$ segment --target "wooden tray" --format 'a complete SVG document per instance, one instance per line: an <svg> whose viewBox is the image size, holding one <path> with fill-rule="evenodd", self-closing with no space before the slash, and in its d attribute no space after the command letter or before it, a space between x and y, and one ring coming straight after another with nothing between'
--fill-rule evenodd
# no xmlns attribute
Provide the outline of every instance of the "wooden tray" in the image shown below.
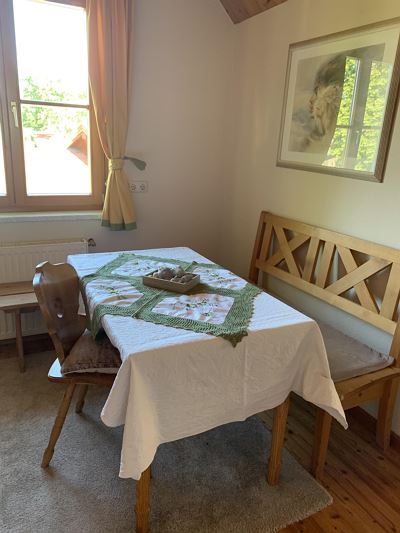
<svg viewBox="0 0 400 533"><path fill-rule="evenodd" d="M185 283L180 283L161 279L150 276L142 276L143 284L145 285L156 288L173 292L181 293L185 293L197 285L200 281L200 275L195 275L189 282Z"/></svg>

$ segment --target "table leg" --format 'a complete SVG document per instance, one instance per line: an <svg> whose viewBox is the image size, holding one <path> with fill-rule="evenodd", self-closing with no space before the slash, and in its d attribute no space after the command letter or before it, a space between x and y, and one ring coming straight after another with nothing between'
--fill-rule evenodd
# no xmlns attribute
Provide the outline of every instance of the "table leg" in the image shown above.
<svg viewBox="0 0 400 533"><path fill-rule="evenodd" d="M272 441L269 461L268 476L268 484L273 485L278 484L281 467L281 459L285 433L289 404L289 395L284 402L275 408L274 413L272 433Z"/></svg>
<svg viewBox="0 0 400 533"><path fill-rule="evenodd" d="M16 335L16 342L18 361L20 372L24 372L25 370L24 350L23 347L22 329L21 322L21 313L19 309L14 312L15 321Z"/></svg>
<svg viewBox="0 0 400 533"><path fill-rule="evenodd" d="M311 472L317 480L322 481L325 465L328 448L330 434L332 421L332 416L324 410L320 408L317 408L314 435L314 441L311 466Z"/></svg>
<svg viewBox="0 0 400 533"><path fill-rule="evenodd" d="M149 529L149 515L150 505L149 500L151 467L149 466L141 475L141 477L136 486L136 503L135 507L136 521L136 533L148 533Z"/></svg>

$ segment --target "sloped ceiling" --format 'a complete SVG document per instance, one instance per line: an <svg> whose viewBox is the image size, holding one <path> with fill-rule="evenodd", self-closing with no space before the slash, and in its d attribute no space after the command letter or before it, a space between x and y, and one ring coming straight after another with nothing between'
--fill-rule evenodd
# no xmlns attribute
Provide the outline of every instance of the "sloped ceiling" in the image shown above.
<svg viewBox="0 0 400 533"><path fill-rule="evenodd" d="M283 3L288 0L220 0L225 9L234 23L239 23L251 17Z"/></svg>

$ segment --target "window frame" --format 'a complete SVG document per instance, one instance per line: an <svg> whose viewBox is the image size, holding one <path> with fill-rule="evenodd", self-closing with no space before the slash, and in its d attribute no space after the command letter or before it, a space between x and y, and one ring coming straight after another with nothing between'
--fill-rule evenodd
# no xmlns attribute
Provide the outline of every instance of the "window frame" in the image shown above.
<svg viewBox="0 0 400 533"><path fill-rule="evenodd" d="M89 131L88 158L90 158L90 170L92 191L90 195L64 195L28 196L26 188L26 181L21 110L21 100L19 90L19 83L17 63L16 40L13 9L13 0L1 0L0 5L0 80L4 79L4 84L0 88L0 116L3 128L3 142L6 177L7 196L0 197L0 211L7 212L75 210L97 210L102 208L105 187L106 173L106 161L99 138L91 96L89 90ZM85 0L44 0L49 2L86 8ZM19 126L15 125L11 102L16 102L17 116ZM71 107L65 104L64 108Z"/></svg>

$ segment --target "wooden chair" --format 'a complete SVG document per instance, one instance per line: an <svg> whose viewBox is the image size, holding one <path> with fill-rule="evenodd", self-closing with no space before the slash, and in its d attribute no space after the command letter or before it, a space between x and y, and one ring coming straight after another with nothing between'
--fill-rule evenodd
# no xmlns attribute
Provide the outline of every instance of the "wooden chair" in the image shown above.
<svg viewBox="0 0 400 533"><path fill-rule="evenodd" d="M69 374L63 375L61 367L66 360L71 350L86 330L86 317L78 314L80 289L78 277L73 267L68 264L52 264L45 262L37 266L33 284L42 314L44 318L56 352L57 357L50 369L48 376L49 381L66 385L66 389L51 433L49 443L44 453L41 467L46 468L49 464L54 452L54 448L60 434L76 387L81 385L75 412L81 413L88 385L93 384L111 387L114 380L115 374L108 374L94 372Z"/></svg>
<svg viewBox="0 0 400 533"><path fill-rule="evenodd" d="M379 446L385 451L390 445L391 426L397 391L400 379L400 326L398 310L400 291L400 250L366 241L267 213L262 211L260 219L250 267L250 280L257 284L261 273L265 273L330 304L392 335L392 341L389 354L394 360L385 367L335 382L336 389L345 410L373 400L379 400L379 409L376 440ZM318 408L317 413L312 466L312 471L317 478L322 478L329 440L332 418L326 411Z"/></svg>
<svg viewBox="0 0 400 533"><path fill-rule="evenodd" d="M80 387L75 409L76 413L81 413L89 385L102 385L110 388L114 382L115 374L95 372L71 373L66 375L62 374L62 366L85 333L86 327L86 317L78 314L79 304L79 280L75 270L71 265L64 263L54 265L47 262L37 265L33 285L37 298L57 355L56 359L50 369L48 376L49 381L66 385L66 389L57 414L47 447L43 455L41 468L46 468L49 464L54 453L54 449L61 432L76 386ZM136 485L136 503L135 508L137 533L147 533L149 526L150 504L150 466L143 473Z"/></svg>
<svg viewBox="0 0 400 533"><path fill-rule="evenodd" d="M51 338L53 342L57 357L50 369L48 376L50 382L67 385L50 436L48 445L43 455L41 466L45 469L49 464L54 453L54 449L61 432L76 386L80 388L75 410L80 413L84 405L85 396L89 385L99 385L111 387L114 381L115 374L96 372L72 373L64 375L62 371L62 366L73 349L82 338L86 328L86 317L78 314L80 289L78 277L75 270L71 265L62 263L53 265L45 261L37 266L33 282L34 289ZM149 494L150 466L142 475L136 489L136 532L144 533L148 530L149 512Z"/></svg>

